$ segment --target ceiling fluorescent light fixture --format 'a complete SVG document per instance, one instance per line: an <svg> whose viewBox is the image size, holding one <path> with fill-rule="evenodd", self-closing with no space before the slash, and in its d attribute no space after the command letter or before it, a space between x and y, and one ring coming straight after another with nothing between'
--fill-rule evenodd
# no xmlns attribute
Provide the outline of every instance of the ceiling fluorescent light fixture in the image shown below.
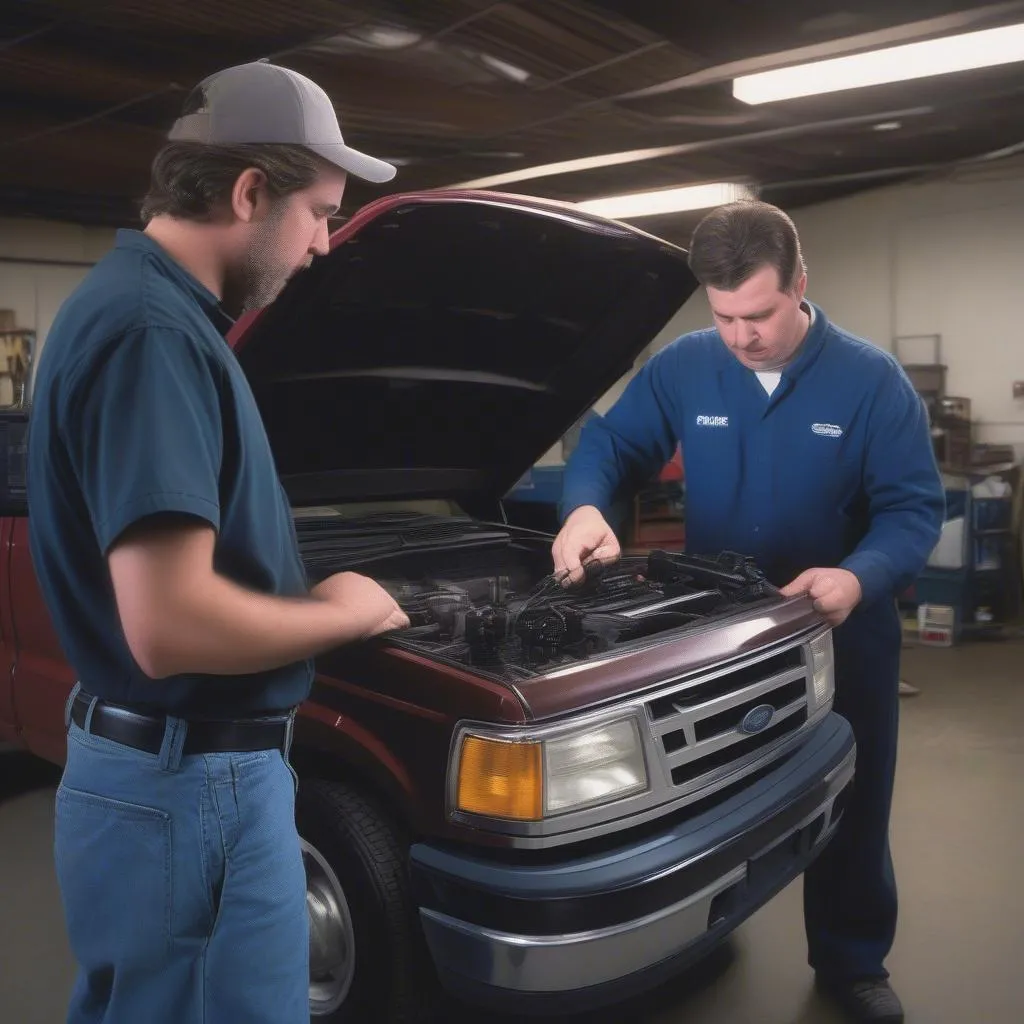
<svg viewBox="0 0 1024 1024"><path fill-rule="evenodd" d="M754 191L746 185L732 183L709 183L682 187L608 197L580 202L575 204L578 209L612 219L627 220L638 217L713 208L730 202L754 198Z"/></svg>
<svg viewBox="0 0 1024 1024"><path fill-rule="evenodd" d="M485 53L480 53L480 60L488 67L504 77L519 83L525 83L531 76L529 72L519 67Z"/></svg>
<svg viewBox="0 0 1024 1024"><path fill-rule="evenodd" d="M902 45L734 78L733 94L736 99L752 105L927 77L1024 61L1024 23Z"/></svg>
<svg viewBox="0 0 1024 1024"><path fill-rule="evenodd" d="M549 176L573 173L653 159L673 153L678 147L660 147L612 153L557 162L517 170L466 181L448 187L456 189L491 189L502 185Z"/></svg>
<svg viewBox="0 0 1024 1024"><path fill-rule="evenodd" d="M422 38L421 34L398 26L375 25L373 26L358 26L350 30L349 35L370 46L388 50L406 48L419 42Z"/></svg>

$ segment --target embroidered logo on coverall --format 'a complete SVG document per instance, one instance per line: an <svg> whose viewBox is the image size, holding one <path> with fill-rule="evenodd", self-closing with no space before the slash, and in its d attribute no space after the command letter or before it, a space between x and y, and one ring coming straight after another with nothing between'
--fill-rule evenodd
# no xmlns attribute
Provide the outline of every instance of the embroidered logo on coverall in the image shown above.
<svg viewBox="0 0 1024 1024"><path fill-rule="evenodd" d="M715 415L699 415L695 418L697 426L712 427L727 427L729 423L729 416Z"/></svg>
<svg viewBox="0 0 1024 1024"><path fill-rule="evenodd" d="M811 425L811 430L816 434L822 436L837 438L842 436L844 432L840 426L834 424L824 423L815 423Z"/></svg>

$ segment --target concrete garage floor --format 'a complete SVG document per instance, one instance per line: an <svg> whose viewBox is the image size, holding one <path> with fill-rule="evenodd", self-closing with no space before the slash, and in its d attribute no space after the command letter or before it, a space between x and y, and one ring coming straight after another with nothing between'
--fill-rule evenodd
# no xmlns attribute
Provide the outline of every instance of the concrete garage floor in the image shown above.
<svg viewBox="0 0 1024 1024"><path fill-rule="evenodd" d="M922 693L903 700L901 752L892 833L902 904L901 924L890 966L912 1022L923 1024L1013 1024L1024 1019L1024 988L1020 975L1024 949L1024 889L1019 882L1024 839L1024 643L1018 640L940 649L908 648L902 675ZM11 1024L60 1024L73 974L52 867L52 813L56 771L18 755L0 754L0 1019ZM812 994L802 931L800 886L795 883L739 930L730 946L699 970L645 999L586 1020L643 1024L832 1024L840 1019ZM476 1015L452 1008L449 1020L473 1020Z"/></svg>

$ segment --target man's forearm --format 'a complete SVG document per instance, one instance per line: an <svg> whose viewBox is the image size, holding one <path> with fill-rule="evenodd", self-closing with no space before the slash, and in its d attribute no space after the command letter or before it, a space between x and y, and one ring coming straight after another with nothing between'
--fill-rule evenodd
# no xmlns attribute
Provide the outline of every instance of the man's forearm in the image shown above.
<svg viewBox="0 0 1024 1024"><path fill-rule="evenodd" d="M564 523L574 511L586 507L596 508L605 519L609 517L616 497L629 475L630 467L624 464L624 458L614 435L605 423L593 422L585 428L579 444L565 468L559 514L560 521Z"/></svg>
<svg viewBox="0 0 1024 1024"><path fill-rule="evenodd" d="M902 375L893 375L879 400L880 417L871 429L863 473L867 484L870 526L865 536L841 565L859 578L865 604L889 597L909 586L925 565L940 536L945 512L945 491L935 460L924 403Z"/></svg>
<svg viewBox="0 0 1024 1024"><path fill-rule="evenodd" d="M853 553L841 562L840 567L853 572L861 583L864 603L872 603L878 599L896 594L909 585L925 565L941 534L941 508L937 500L931 507L914 515L906 512L898 516L883 517L884 521L873 528Z"/></svg>
<svg viewBox="0 0 1024 1024"><path fill-rule="evenodd" d="M659 354L646 363L627 385L622 395L605 416L594 418L583 427L577 448L568 461L564 475L562 499L558 509L563 522L576 508L594 505L606 518L616 497L623 485L647 479L668 462L677 443L669 420L668 409L671 404L667 393L675 372Z"/></svg>
<svg viewBox="0 0 1024 1024"><path fill-rule="evenodd" d="M838 567L853 573L857 578L861 588L863 604L872 604L883 596L889 596L897 590L896 574L889 559L883 552L868 549L857 551L842 561Z"/></svg>
<svg viewBox="0 0 1024 1024"><path fill-rule="evenodd" d="M563 523L575 510L586 507L594 507L603 515L607 515L618 484L613 471L615 465L614 454L606 436L595 436L587 438L588 446L578 448L570 458L563 476L563 487L558 516Z"/></svg>
<svg viewBox="0 0 1024 1024"><path fill-rule="evenodd" d="M247 591L221 576L213 576L209 583L167 598L159 612L164 622L152 624L135 655L144 671L154 679L182 673L237 675L266 671L302 660L339 645L361 638L375 625L359 607L343 608L337 604L312 597L286 598Z"/></svg>

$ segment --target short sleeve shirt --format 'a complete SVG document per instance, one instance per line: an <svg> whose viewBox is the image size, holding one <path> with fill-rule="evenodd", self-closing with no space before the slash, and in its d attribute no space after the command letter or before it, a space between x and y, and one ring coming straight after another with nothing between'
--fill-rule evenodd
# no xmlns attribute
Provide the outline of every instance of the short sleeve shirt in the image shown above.
<svg viewBox="0 0 1024 1024"><path fill-rule="evenodd" d="M311 660L252 675L147 677L134 661L122 630L105 557L126 528L153 515L176 514L203 520L216 530L215 570L234 582L260 593L283 596L305 595L307 586L291 512L253 394L225 335L232 323L211 293L142 231L120 231L114 249L101 260L62 307L50 331L38 363L29 424L28 485L30 547L38 581L65 653L86 691L113 702L138 705L186 717L234 717L293 707L307 697L313 673Z"/></svg>

